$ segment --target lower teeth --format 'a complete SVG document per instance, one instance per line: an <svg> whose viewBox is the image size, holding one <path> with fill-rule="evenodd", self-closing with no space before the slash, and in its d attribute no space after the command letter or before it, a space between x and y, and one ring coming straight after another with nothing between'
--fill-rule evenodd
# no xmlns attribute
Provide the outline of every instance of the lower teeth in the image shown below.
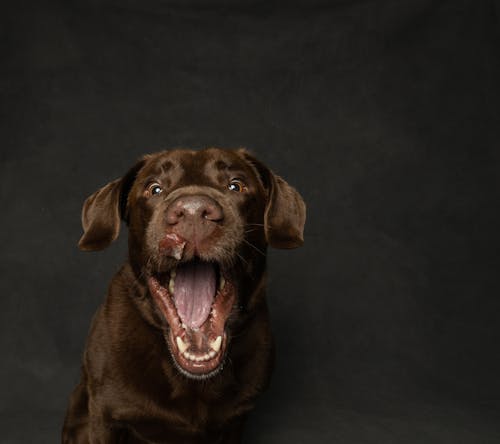
<svg viewBox="0 0 500 444"><path fill-rule="evenodd" d="M196 356L192 354L185 352L184 351L183 356L187 359L191 361L199 362L208 360L212 358L217 354L211 350L210 352L200 356Z"/></svg>

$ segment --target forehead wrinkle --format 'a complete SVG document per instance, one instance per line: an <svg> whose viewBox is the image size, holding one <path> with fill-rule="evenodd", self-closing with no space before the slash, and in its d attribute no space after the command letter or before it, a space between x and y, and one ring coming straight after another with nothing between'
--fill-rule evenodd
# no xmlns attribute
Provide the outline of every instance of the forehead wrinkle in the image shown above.
<svg viewBox="0 0 500 444"><path fill-rule="evenodd" d="M210 161L206 162L204 166L204 175L209 178L213 181L220 183L224 179L224 175L228 172L228 167L227 163L222 160L218 159L210 159Z"/></svg>
<svg viewBox="0 0 500 444"><path fill-rule="evenodd" d="M238 158L230 159L229 156L224 156L223 158L215 159L209 164L206 165L206 169L211 169L211 166L215 167L214 169L218 171L231 172L236 171L245 172L246 169L244 163Z"/></svg>
<svg viewBox="0 0 500 444"><path fill-rule="evenodd" d="M175 178L181 176L184 170L180 162L175 160L180 156L173 156L174 152L163 152L156 156L152 155L148 160L148 164L144 167L141 175L140 182L145 182L149 180L159 179L166 179L170 180Z"/></svg>
<svg viewBox="0 0 500 444"><path fill-rule="evenodd" d="M199 185L207 185L208 178L204 172L205 159L198 154L201 152L191 151L179 152L179 169L180 171L178 184L184 186L192 184Z"/></svg>
<svg viewBox="0 0 500 444"><path fill-rule="evenodd" d="M167 159L162 162L159 165L160 176L167 179L170 184L171 179L172 180L179 177L183 174L184 170L180 162L173 162L169 159Z"/></svg>
<svg viewBox="0 0 500 444"><path fill-rule="evenodd" d="M162 161L159 166L161 171L164 172L174 167L173 163L170 159L166 159Z"/></svg>

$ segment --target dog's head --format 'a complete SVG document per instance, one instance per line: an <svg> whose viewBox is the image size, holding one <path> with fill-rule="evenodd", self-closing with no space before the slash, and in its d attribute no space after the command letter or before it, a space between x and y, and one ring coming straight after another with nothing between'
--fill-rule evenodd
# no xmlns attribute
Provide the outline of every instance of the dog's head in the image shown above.
<svg viewBox="0 0 500 444"><path fill-rule="evenodd" d="M233 328L256 301L252 299L264 271L266 247L293 248L302 245L306 206L297 191L244 150L226 150L211 148L200 151L174 150L145 156L122 178L108 184L90 196L84 203L82 214L84 233L79 243L81 250L99 250L108 246L119 234L121 220L125 221L129 229L129 260L137 280L148 288L149 302L156 324L163 331L174 362L181 372L192 378L205 378L218 372L222 366Z"/></svg>

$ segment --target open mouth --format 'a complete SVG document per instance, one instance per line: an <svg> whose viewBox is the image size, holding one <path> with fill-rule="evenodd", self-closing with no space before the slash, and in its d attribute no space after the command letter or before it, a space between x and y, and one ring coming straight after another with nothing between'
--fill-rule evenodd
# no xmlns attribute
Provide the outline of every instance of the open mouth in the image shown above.
<svg viewBox="0 0 500 444"><path fill-rule="evenodd" d="M166 338L171 354L178 369L186 376L197 379L205 379L218 373L222 368L228 343L228 338L224 328L236 298L235 289L231 282L226 278L217 263L195 259L188 262L178 264L176 268L149 278L149 288L155 302L170 328Z"/></svg>

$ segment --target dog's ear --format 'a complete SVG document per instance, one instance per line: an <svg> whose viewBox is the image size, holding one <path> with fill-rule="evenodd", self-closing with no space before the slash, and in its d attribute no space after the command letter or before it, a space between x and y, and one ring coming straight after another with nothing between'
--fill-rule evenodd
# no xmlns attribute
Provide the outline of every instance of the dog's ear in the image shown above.
<svg viewBox="0 0 500 444"><path fill-rule="evenodd" d="M118 237L120 229L120 221L128 219L127 206L128 195L135 179L139 171L144 164L144 160L140 160L121 178L113 181L104 186L87 198L83 205L82 214L82 224L84 232L78 243L79 248L84 251L92 251L101 250L105 248Z"/></svg>
<svg viewBox="0 0 500 444"><path fill-rule="evenodd" d="M269 245L276 248L289 249L298 247L303 244L303 233L306 216L306 206L300 194L282 178L271 171L268 167L251 155L246 150L242 149L238 151L256 170L268 194L264 218L264 227L267 241Z"/></svg>

